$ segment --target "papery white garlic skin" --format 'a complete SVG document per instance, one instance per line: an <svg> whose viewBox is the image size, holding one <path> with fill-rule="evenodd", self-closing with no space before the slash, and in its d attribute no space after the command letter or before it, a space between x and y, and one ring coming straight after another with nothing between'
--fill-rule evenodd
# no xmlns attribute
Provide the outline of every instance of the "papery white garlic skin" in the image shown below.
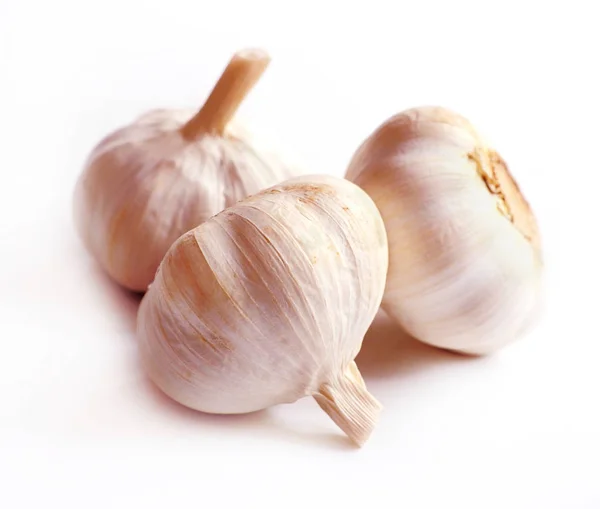
<svg viewBox="0 0 600 509"><path fill-rule="evenodd" d="M154 110L108 136L94 149L78 182L75 194L75 217L78 230L86 246L112 278L133 291L145 291L166 251L179 236L242 198L300 173L262 146L245 131L233 123L228 126L224 136L207 134L191 141L183 137L180 130L195 113L190 110Z"/></svg>
<svg viewBox="0 0 600 509"><path fill-rule="evenodd" d="M77 184L75 195L75 218L78 230L86 246L112 278L131 290L143 292L151 282L162 258L172 243L182 234L239 200L300 173L297 169L266 149L241 128L235 119L236 111L264 72L270 61L269 55L260 49L248 48L235 53L227 65L201 108L195 111L157 109L143 115L130 125L123 127L105 138L93 151Z"/></svg>
<svg viewBox="0 0 600 509"><path fill-rule="evenodd" d="M494 351L526 334L537 321L542 305L542 261L540 237L536 220L529 206L500 156L484 142L467 120L450 110L433 106L406 110L384 122L358 149L350 162L346 176L367 192L377 204L386 225L390 250L388 279L382 308L416 338L439 347L471 354L486 354Z"/></svg>
<svg viewBox="0 0 600 509"><path fill-rule="evenodd" d="M311 396L357 444L362 444L370 434L380 406L368 393L353 361L360 348L365 334L379 308L385 285L388 257L386 234L382 219L371 199L355 185L346 180L327 176L311 176L290 180L244 200L222 212L178 239L167 253L140 307L138 318L138 336L142 361L149 376L167 395L186 406L205 412L226 414L250 412Z"/></svg>

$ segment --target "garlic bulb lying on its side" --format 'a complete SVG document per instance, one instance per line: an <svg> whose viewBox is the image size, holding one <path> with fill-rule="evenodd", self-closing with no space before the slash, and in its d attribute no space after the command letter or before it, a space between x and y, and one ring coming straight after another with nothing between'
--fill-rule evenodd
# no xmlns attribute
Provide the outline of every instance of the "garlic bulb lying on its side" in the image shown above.
<svg viewBox="0 0 600 509"><path fill-rule="evenodd" d="M245 50L234 55L204 105L197 113L175 110L154 110L108 136L94 149L77 184L75 196L75 212L77 228L86 246L112 278L122 285L134 291L145 291L168 248L182 234L239 200L300 173L272 154L262 149L239 126L231 125L230 121L243 99L250 91L269 63L269 57L261 51Z"/></svg>
<svg viewBox="0 0 600 509"><path fill-rule="evenodd" d="M466 119L444 108L424 107L408 110L387 120L360 146L351 161L346 176L369 194L378 206L386 225L390 250L389 274L382 308L416 338L439 347L474 354L489 353L522 336L534 323L540 309L542 260L539 232L534 215L501 157L485 143Z"/></svg>
<svg viewBox="0 0 600 509"><path fill-rule="evenodd" d="M291 179L237 203L176 240L161 263L155 279L143 299L138 316L138 336L142 361L151 379L171 398L193 409L219 414L246 413L311 396L354 442L361 445L372 432L380 406L368 392L353 360L379 307L385 286L388 251L384 224L372 200L355 185L343 179L321 176Z"/></svg>

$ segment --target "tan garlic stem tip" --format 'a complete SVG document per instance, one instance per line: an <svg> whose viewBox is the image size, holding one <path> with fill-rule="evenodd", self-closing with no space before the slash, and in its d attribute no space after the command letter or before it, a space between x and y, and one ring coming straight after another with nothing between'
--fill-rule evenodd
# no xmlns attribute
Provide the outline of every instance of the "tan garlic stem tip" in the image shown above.
<svg viewBox="0 0 600 509"><path fill-rule="evenodd" d="M352 362L346 373L333 382L325 383L321 385L318 392L313 396L319 405L354 443L360 447L366 442L374 428L381 410L381 405L374 397L369 394L354 362Z"/></svg>
<svg viewBox="0 0 600 509"><path fill-rule="evenodd" d="M203 106L181 129L182 135L187 139L194 139L199 135L209 133L222 135L227 125L234 115L242 102L263 74L271 60L267 52L257 49L245 49L234 54Z"/></svg>

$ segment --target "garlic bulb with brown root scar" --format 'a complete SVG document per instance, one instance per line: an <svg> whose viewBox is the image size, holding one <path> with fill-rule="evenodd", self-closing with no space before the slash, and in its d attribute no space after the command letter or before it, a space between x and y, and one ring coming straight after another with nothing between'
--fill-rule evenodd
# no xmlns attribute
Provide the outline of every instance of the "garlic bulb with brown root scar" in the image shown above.
<svg viewBox="0 0 600 509"><path fill-rule="evenodd" d="M489 353L523 336L535 322L541 308L542 256L538 226L530 207L501 157L486 143L465 118L447 109L432 107L412 109L391 117L372 133L358 149L351 160L346 176L368 193L378 206L386 225L390 250L390 267L383 303L384 310L416 338L436 346L471 354Z"/></svg>

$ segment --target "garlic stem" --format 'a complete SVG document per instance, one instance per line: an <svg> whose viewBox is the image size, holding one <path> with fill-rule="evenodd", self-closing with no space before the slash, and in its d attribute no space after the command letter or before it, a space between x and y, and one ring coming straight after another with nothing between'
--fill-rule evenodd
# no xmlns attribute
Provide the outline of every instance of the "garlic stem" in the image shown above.
<svg viewBox="0 0 600 509"><path fill-rule="evenodd" d="M335 380L321 385L318 392L313 396L319 405L354 443L360 447L364 444L370 435L375 425L382 407L378 401L367 392L364 382L354 362L352 362L344 374Z"/></svg>
<svg viewBox="0 0 600 509"><path fill-rule="evenodd" d="M200 135L209 133L223 135L225 128L236 112L242 102L263 74L270 61L270 57L266 52L256 49L245 49L234 54L203 106L181 129L182 136L191 141Z"/></svg>

